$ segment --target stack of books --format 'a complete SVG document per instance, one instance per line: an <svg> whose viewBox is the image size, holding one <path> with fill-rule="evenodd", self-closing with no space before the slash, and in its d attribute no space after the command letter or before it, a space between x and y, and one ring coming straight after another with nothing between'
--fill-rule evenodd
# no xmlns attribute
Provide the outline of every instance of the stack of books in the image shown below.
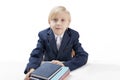
<svg viewBox="0 0 120 80"><path fill-rule="evenodd" d="M70 71L68 67L62 66L56 64L50 63L45 63L43 64L34 71L32 72L30 76L30 80L64 80L70 73Z"/></svg>

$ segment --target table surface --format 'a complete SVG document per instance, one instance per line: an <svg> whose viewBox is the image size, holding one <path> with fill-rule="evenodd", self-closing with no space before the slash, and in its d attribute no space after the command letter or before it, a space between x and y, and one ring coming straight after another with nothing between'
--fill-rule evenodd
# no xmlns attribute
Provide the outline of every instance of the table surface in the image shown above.
<svg viewBox="0 0 120 80"><path fill-rule="evenodd" d="M93 63L87 63L86 65L76 70L72 71L67 79L68 80L120 80L120 65L114 64ZM26 65L26 63L22 62L0 62L1 66L0 67L0 74L1 80L24 80L25 75L24 75L23 71L24 73L24 69Z"/></svg>
<svg viewBox="0 0 120 80"><path fill-rule="evenodd" d="M111 64L100 64L94 63L96 64L90 63L88 63L88 64L72 72L71 73L69 78L67 79L70 80L120 80L120 65L117 65L113 64L115 65Z"/></svg>

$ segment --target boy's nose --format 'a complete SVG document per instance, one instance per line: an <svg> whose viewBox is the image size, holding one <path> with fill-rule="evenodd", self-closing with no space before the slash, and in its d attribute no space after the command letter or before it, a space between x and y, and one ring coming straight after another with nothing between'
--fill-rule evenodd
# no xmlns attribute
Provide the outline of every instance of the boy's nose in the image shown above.
<svg viewBox="0 0 120 80"><path fill-rule="evenodd" d="M57 20L57 25L60 25L61 23L60 19L58 22Z"/></svg>

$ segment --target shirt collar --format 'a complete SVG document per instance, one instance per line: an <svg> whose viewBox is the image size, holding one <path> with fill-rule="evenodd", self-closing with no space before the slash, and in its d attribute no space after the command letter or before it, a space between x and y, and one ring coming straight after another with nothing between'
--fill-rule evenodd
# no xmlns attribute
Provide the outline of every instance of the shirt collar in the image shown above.
<svg viewBox="0 0 120 80"><path fill-rule="evenodd" d="M63 38L64 33L61 35L59 35L53 34L55 35L55 39L59 36L62 38Z"/></svg>

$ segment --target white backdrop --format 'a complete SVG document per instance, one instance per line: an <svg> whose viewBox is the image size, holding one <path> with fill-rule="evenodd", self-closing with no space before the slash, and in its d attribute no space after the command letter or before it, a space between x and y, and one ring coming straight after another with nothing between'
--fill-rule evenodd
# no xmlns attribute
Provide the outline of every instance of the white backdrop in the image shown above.
<svg viewBox="0 0 120 80"><path fill-rule="evenodd" d="M76 30L80 33L80 43L81 41L83 47L89 54L89 58L88 62L102 62L107 63L118 64L120 65L120 37L120 29L119 31L120 23L120 1L118 0L1 0L0 3L0 61L1 63L8 62L8 63L15 62L22 62L27 63L28 61L29 56L33 48L35 48L38 39L38 35L37 37L39 31L49 27L48 20L48 15L51 9L55 6L62 5L64 6L71 12L72 20L70 27ZM24 66L26 65L25 63Z"/></svg>

